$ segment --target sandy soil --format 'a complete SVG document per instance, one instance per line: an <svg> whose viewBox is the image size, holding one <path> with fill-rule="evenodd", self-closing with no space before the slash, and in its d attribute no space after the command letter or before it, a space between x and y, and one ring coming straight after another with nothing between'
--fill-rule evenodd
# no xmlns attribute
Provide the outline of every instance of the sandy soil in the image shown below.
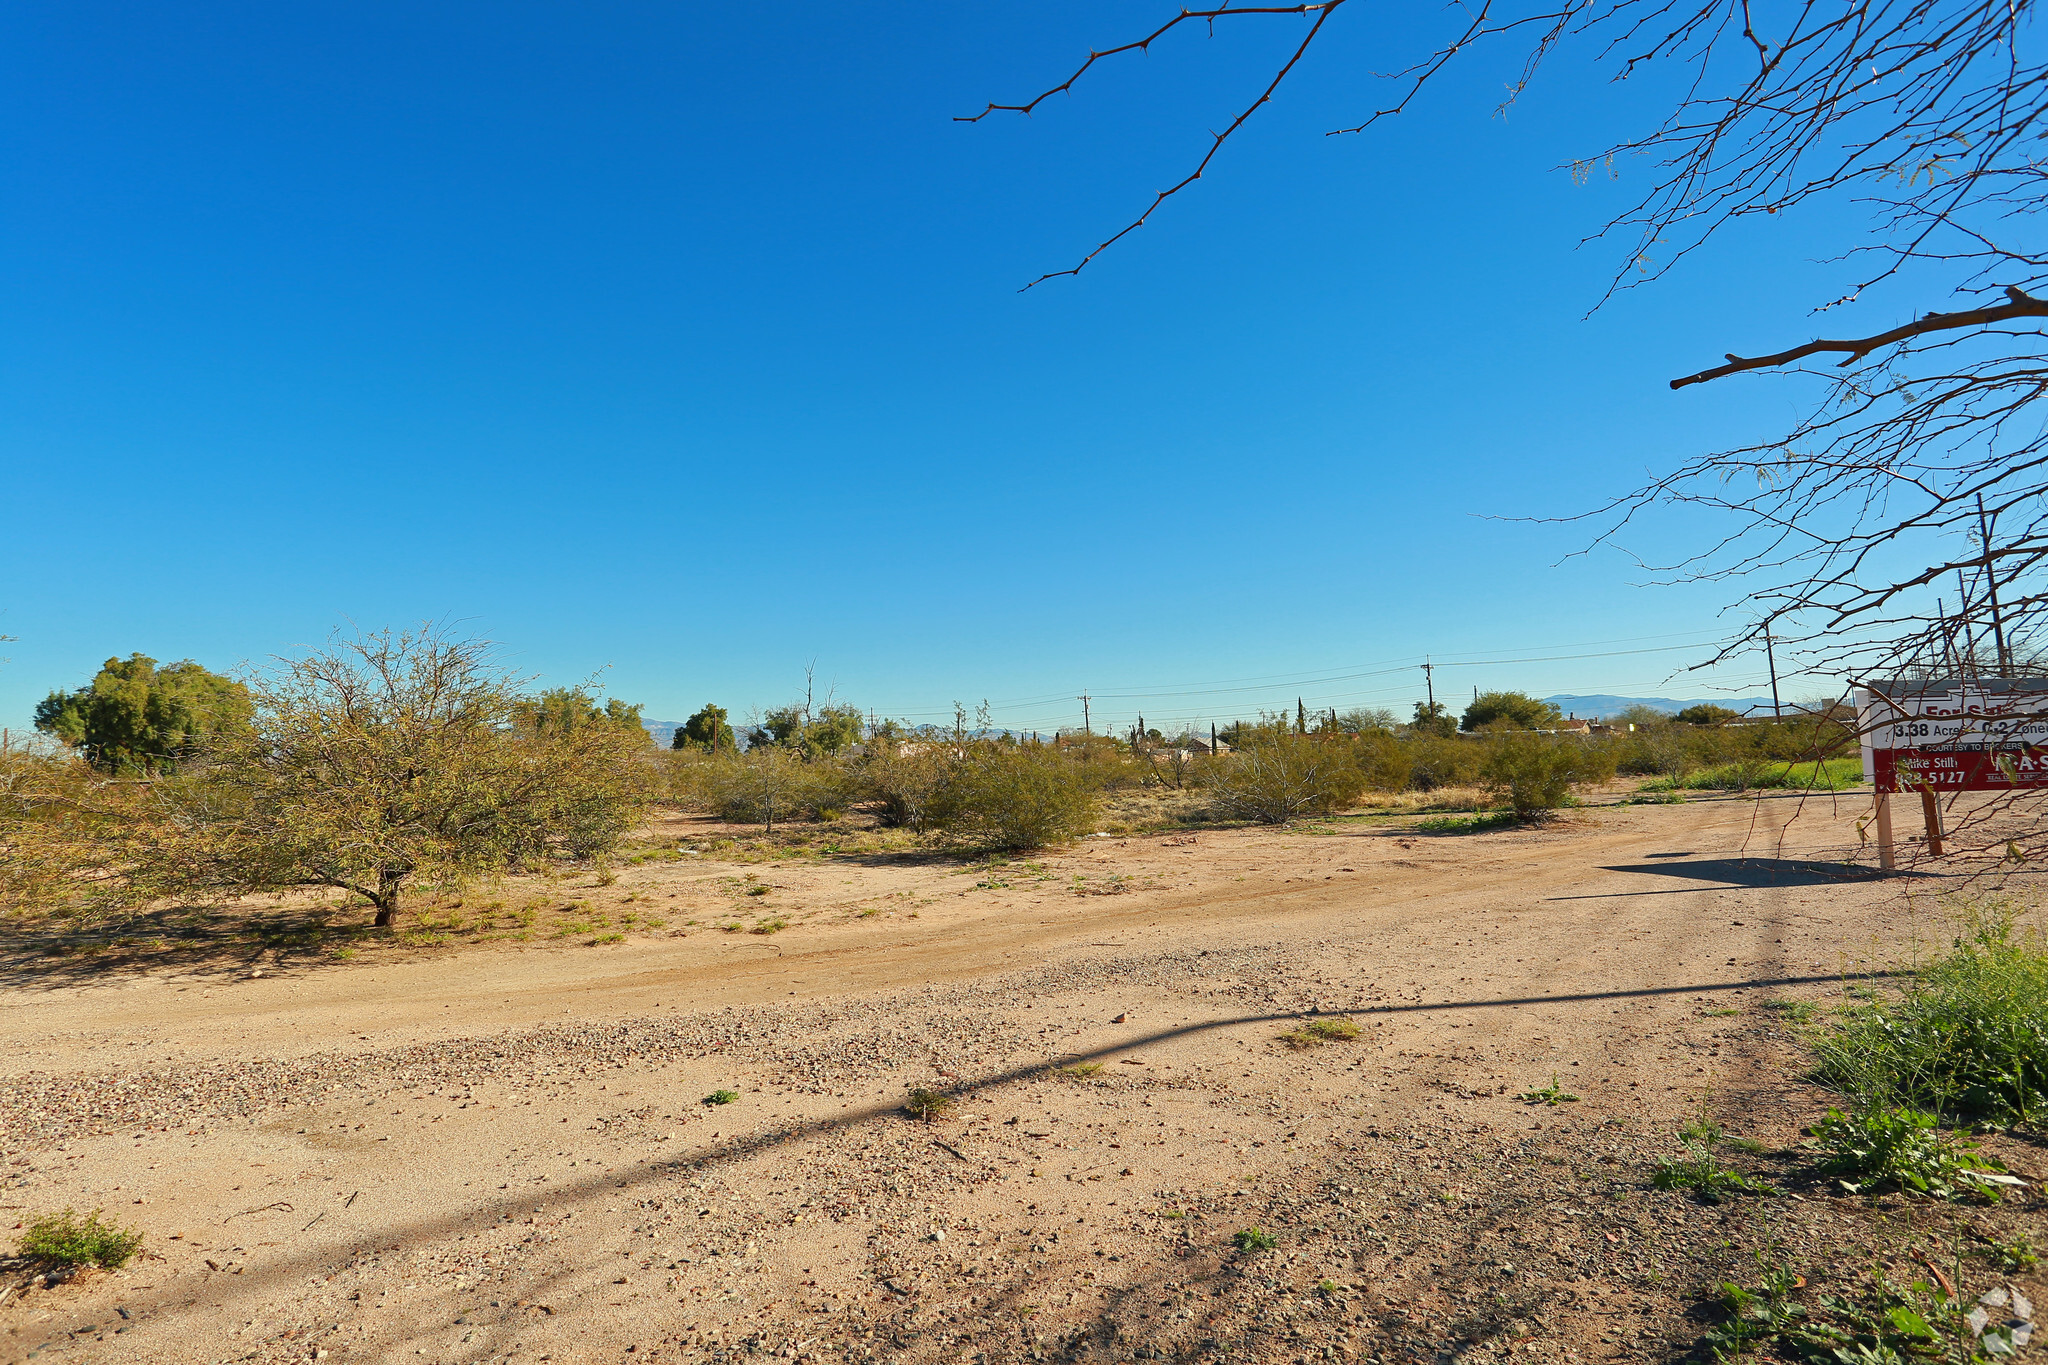
<svg viewBox="0 0 2048 1365"><path fill-rule="evenodd" d="M575 896L662 909L663 928L599 946L425 951L351 963L16 973L0 998L0 1203L10 1223L46 1209L100 1207L147 1232L146 1254L124 1271L17 1290L0 1301L0 1361L624 1361L772 1357L828 1360L1662 1358L1689 1350L1703 1328L1690 1294L1770 1241L1813 1267L1880 1254L1917 1225L1897 1202L1809 1197L1702 1205L1646 1185L1678 1122L1706 1112L1781 1154L1828 1101L1797 1080L1800 1053L1775 1002L1823 998L1939 931L1941 878L1876 881L1841 863L1864 807L1844 800L1740 799L1589 809L1549 827L1428 838L1372 822L1099 840L1009 868L824 855L765 864L653 862ZM1361 1037L1295 1049L1280 1035L1334 1014L1357 1022ZM900 1107L912 1086L955 1097L937 1122L915 1122ZM1544 1106L1516 1098L1553 1081L1578 1101ZM1756 1168L1792 1180L1795 1157L1763 1155ZM1241 1251L1233 1238L1255 1227L1277 1245ZM719 929L786 918L773 935Z"/></svg>

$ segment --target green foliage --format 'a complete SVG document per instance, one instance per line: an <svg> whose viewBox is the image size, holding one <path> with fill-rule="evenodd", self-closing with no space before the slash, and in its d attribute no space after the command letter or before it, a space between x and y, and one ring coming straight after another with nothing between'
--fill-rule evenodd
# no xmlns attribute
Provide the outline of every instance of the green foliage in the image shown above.
<svg viewBox="0 0 2048 1365"><path fill-rule="evenodd" d="M1936 1115L2016 1124L2039 1118L2048 1102L2048 955L2036 934L2018 935L2009 917L1995 907L1979 912L1948 954L1923 969L1894 999L1875 998L1846 1012L1835 1028L1814 1042L1821 1076L1857 1099L1862 1108L1906 1107Z"/></svg>
<svg viewBox="0 0 2048 1365"><path fill-rule="evenodd" d="M642 721L643 707L611 698L600 707L585 688L551 688L535 696L519 699L512 707L512 722L518 726L544 736L561 736L582 728L609 727L638 745L651 746L653 742Z"/></svg>
<svg viewBox="0 0 2048 1365"><path fill-rule="evenodd" d="M1338 715L1335 724L1339 731L1355 735L1376 734L1391 734L1399 727L1399 720L1395 712L1385 708L1357 708Z"/></svg>
<svg viewBox="0 0 2048 1365"><path fill-rule="evenodd" d="M860 743L864 726L862 714L858 708L843 704L829 704L814 711L810 702L804 701L773 709L766 713L763 725L752 732L751 745L769 744L798 752L807 758L829 757L843 752Z"/></svg>
<svg viewBox="0 0 2048 1365"><path fill-rule="evenodd" d="M18 1253L26 1258L69 1266L94 1266L116 1270L133 1257L143 1241L142 1233L102 1220L98 1209L82 1218L68 1207L60 1213L42 1215L28 1221L18 1243Z"/></svg>
<svg viewBox="0 0 2048 1365"><path fill-rule="evenodd" d="M1731 1193L1772 1194L1779 1192L1768 1183L1721 1165L1708 1147L1688 1143L1680 1156L1658 1160L1651 1182L1656 1189L1688 1192L1704 1203L1717 1203Z"/></svg>
<svg viewBox="0 0 2048 1365"><path fill-rule="evenodd" d="M1703 703L1682 709L1671 718L1678 723L1701 726L1716 726L1740 718L1742 713L1729 708L1707 703Z"/></svg>
<svg viewBox="0 0 2048 1365"><path fill-rule="evenodd" d="M1812 1131L1822 1156L1817 1165L1820 1172L1835 1177L1842 1188L1851 1194L1898 1190L1947 1200L1971 1194L1997 1199L1999 1185L2019 1185L1999 1161L1980 1152L1977 1145L1940 1132L1935 1115L1909 1109L1896 1108L1850 1113L1831 1108Z"/></svg>
<svg viewBox="0 0 2048 1365"><path fill-rule="evenodd" d="M1563 720L1562 712L1554 705L1517 691L1492 691L1479 693L1460 718L1459 729L1468 733L1493 727L1514 730L1553 729Z"/></svg>
<svg viewBox="0 0 2048 1365"><path fill-rule="evenodd" d="M1419 833L1435 835L1474 833L1514 826L1523 823L1522 817L1511 811L1481 813L1469 816L1439 816L1425 818L1417 821L1413 828Z"/></svg>
<svg viewBox="0 0 2048 1365"><path fill-rule="evenodd" d="M862 770L864 793L873 802L882 825L923 833L934 826L942 811L941 795L951 775L958 748L937 742L906 741L890 736L870 742L871 753Z"/></svg>
<svg viewBox="0 0 2048 1365"><path fill-rule="evenodd" d="M1447 787L1469 786L1477 783L1485 752L1480 743L1452 738L1450 733L1419 732L1411 737L1405 745L1409 768L1406 786L1425 793Z"/></svg>
<svg viewBox="0 0 2048 1365"><path fill-rule="evenodd" d="M510 679L492 669L486 645L427 632L363 634L285 663L253 684L254 715L248 725L213 739L206 768L190 778L159 784L155 796L171 817L143 837L135 877L152 894L249 893L323 885L357 893L377 907L379 925L395 925L405 887L420 882L448 886L479 875L608 852L641 815L651 779L644 730L607 714L601 724L544 722Z"/></svg>
<svg viewBox="0 0 2048 1365"><path fill-rule="evenodd" d="M1232 1242L1238 1251L1244 1253L1274 1249L1278 1244L1278 1238L1254 1226L1243 1229L1233 1235Z"/></svg>
<svg viewBox="0 0 2048 1365"><path fill-rule="evenodd" d="M737 741L725 708L707 703L690 717L673 735L670 748L678 751L692 749L710 752L737 752Z"/></svg>
<svg viewBox="0 0 2048 1365"><path fill-rule="evenodd" d="M823 818L827 812L845 810L859 795L860 786L857 774L842 762L830 760L806 761L798 750L758 744L743 752L683 759L670 770L672 791L682 800L712 810L724 819L744 823L761 823L772 831L775 822Z"/></svg>
<svg viewBox="0 0 2048 1365"><path fill-rule="evenodd" d="M1301 816L1330 814L1356 801L1367 783L1350 745L1302 736L1275 734L1252 740L1211 767L1206 777L1217 811L1229 817L1278 824Z"/></svg>
<svg viewBox="0 0 2048 1365"><path fill-rule="evenodd" d="M1568 803L1575 785L1603 780L1614 773L1612 754L1574 738L1509 732L1493 738L1480 773L1489 790L1506 799L1516 814L1525 816L1558 808Z"/></svg>
<svg viewBox="0 0 2048 1365"><path fill-rule="evenodd" d="M1971 1321L1969 1305L1938 1284L1899 1285L1875 1273L1860 1290L1833 1292L1807 1287L1805 1278L1780 1265L1769 1270L1755 1288L1724 1281L1717 1296L1723 1320L1705 1335L1702 1344L1711 1359L1719 1361L1778 1358L1812 1362L1816 1365L1905 1365L1918 1361L1950 1361L1965 1365L2013 1356L2015 1346L2011 1324L1994 1324L1986 1313L1977 1325Z"/></svg>
<svg viewBox="0 0 2048 1365"><path fill-rule="evenodd" d="M75 692L52 691L34 710L35 728L75 747L96 770L121 776L171 771L201 750L212 736L228 733L246 724L252 705L243 684L213 673L190 660L158 667L155 661L138 653L125 660L110 658L87 686Z"/></svg>
<svg viewBox="0 0 2048 1365"><path fill-rule="evenodd" d="M705 1097L703 1102L708 1105L721 1106L737 1101L740 1097L737 1091L722 1088L713 1091Z"/></svg>
<svg viewBox="0 0 2048 1365"><path fill-rule="evenodd" d="M1580 1097L1561 1088L1557 1075L1554 1072L1547 1087L1521 1092L1517 1098L1526 1103L1543 1105L1553 1107L1563 1103L1579 1102Z"/></svg>
<svg viewBox="0 0 2048 1365"><path fill-rule="evenodd" d="M976 741L963 745L930 809L934 823L982 847L1022 850L1066 842L1088 831L1097 817L1097 801L1086 765L1069 759L1057 747L1012 745L994 741Z"/></svg>
<svg viewBox="0 0 2048 1365"><path fill-rule="evenodd" d="M1972 1248L1974 1253L1992 1264L1994 1268L2008 1272L2028 1271L2037 1268L2040 1259L2030 1238L2022 1236L2008 1242L1984 1237L1978 1246Z"/></svg>
<svg viewBox="0 0 2048 1365"><path fill-rule="evenodd" d="M1347 1018L1335 1017L1316 1019L1279 1036L1279 1041L1296 1050L1314 1047L1327 1042L1356 1040L1360 1035L1359 1025Z"/></svg>
<svg viewBox="0 0 2048 1365"><path fill-rule="evenodd" d="M1458 722L1442 703L1419 702L1415 702L1409 728L1413 733L1432 735L1442 738L1448 738L1457 732Z"/></svg>
<svg viewBox="0 0 2048 1365"><path fill-rule="evenodd" d="M928 1123L943 1115L952 1105L953 1097L945 1092L928 1088L918 1087L909 1091L904 1108L915 1117Z"/></svg>

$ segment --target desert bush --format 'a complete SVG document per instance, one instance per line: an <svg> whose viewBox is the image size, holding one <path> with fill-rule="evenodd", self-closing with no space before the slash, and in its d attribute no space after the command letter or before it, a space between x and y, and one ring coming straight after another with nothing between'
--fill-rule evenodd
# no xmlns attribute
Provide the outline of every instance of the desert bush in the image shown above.
<svg viewBox="0 0 2048 1365"><path fill-rule="evenodd" d="M1064 842L1090 830L1097 815L1096 785L1084 762L1070 758L1056 747L1007 745L993 741L966 744L932 803L929 822L979 845L1007 849L1028 849Z"/></svg>
<svg viewBox="0 0 2048 1365"><path fill-rule="evenodd" d="M2048 953L2037 933L2019 933L2007 907L1995 904L1976 909L1948 953L1923 969L1895 998L1877 998L1856 1007L1814 1042L1821 1076L1856 1099L1865 1110L1902 1107L1954 1118L2017 1124L2038 1121L2048 1104Z"/></svg>
<svg viewBox="0 0 2048 1365"><path fill-rule="evenodd" d="M1356 800L1367 783L1355 761L1350 744L1320 742L1309 737L1273 734L1261 738L1219 761L1207 776L1215 808L1224 816L1276 824L1305 815L1330 813Z"/></svg>
<svg viewBox="0 0 2048 1365"><path fill-rule="evenodd" d="M47 1214L29 1220L17 1244L21 1257L69 1266L94 1266L116 1270L133 1257L143 1241L142 1233L103 1220L98 1209L82 1218L69 1208L59 1213Z"/></svg>
<svg viewBox="0 0 2048 1365"><path fill-rule="evenodd" d="M1515 812L1525 816L1555 809L1567 803L1576 784L1606 779L1615 771L1611 752L1573 739L1512 732L1491 740L1480 774L1489 790L1504 798Z"/></svg>
<svg viewBox="0 0 2048 1365"><path fill-rule="evenodd" d="M1386 729L1361 731L1358 738L1351 746L1352 758L1365 789L1388 793L1406 790L1412 784L1414 768L1412 753L1413 744L1404 745Z"/></svg>
<svg viewBox="0 0 2048 1365"><path fill-rule="evenodd" d="M860 771L862 793L884 826L906 828L921 833L931 828L938 813L938 799L950 778L957 759L956 749L947 744L886 738L872 745L877 751L868 756Z"/></svg>
<svg viewBox="0 0 2048 1365"><path fill-rule="evenodd" d="M1435 733L1416 733L1406 742L1405 749L1409 765L1407 784L1412 789L1425 792L1442 788L1476 785L1485 751L1480 744Z"/></svg>
<svg viewBox="0 0 2048 1365"><path fill-rule="evenodd" d="M695 794L695 803L733 822L764 824L771 831L776 820L815 820L848 808L862 795L859 776L846 761L824 758L807 762L798 751L772 746L757 746L739 754L710 756L680 766Z"/></svg>

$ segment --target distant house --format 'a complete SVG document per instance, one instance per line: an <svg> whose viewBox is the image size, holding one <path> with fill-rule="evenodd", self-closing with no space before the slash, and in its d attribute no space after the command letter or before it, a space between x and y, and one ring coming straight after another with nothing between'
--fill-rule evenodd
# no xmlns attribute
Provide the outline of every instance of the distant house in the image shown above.
<svg viewBox="0 0 2048 1365"><path fill-rule="evenodd" d="M1212 750L1211 746L1208 741L1196 738L1189 738L1188 747L1192 752L1205 755L1214 753L1218 754L1231 752L1233 748L1230 744L1219 739Z"/></svg>

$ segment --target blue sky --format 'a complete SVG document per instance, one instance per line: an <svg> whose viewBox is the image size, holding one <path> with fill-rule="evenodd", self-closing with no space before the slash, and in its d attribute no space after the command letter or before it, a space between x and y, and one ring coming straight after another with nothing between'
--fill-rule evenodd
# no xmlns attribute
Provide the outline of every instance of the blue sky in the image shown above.
<svg viewBox="0 0 2048 1365"><path fill-rule="evenodd" d="M1621 87L1561 60L1505 115L1496 113L1510 53L1462 67L1404 117L1362 137L1328 138L1382 94L1367 74L1413 54L1445 17L1341 11L1320 47L1193 188L1078 278L1017 287L1072 262L1189 167L1301 30L1292 21L1177 39L1099 72L1032 118L952 119L1059 81L1086 49L1130 38L1171 11L1119 0L1004 10L971 6L388 5L14 6L0 16L0 441L12 514L0 550L0 722L24 725L36 698L131 650L229 669L320 639L337 627L441 620L500 642L510 666L552 683L583 679L671 718L713 699L741 712L800 692L806 665L843 699L922 721L988 697L1000 725L1077 724L1083 690L1109 698L1094 720L1225 718L1284 703L1408 706L1430 653L1448 697L1480 687L1689 696L1758 689L1762 664L1679 678L1740 588L1655 588L1620 554L1579 556L1584 528L1509 520L1578 513L1690 453L1769 433L1799 410L1800 391L1778 380L1666 389L1723 353L1803 340L1834 269L1813 264L1842 222L1774 219L1728 238L1669 279L1588 315L1622 248L1579 247L1639 176L1577 184L1559 165L1641 125L1658 108L1656 79ZM1712 528L1668 518L1644 530L1653 553Z"/></svg>

